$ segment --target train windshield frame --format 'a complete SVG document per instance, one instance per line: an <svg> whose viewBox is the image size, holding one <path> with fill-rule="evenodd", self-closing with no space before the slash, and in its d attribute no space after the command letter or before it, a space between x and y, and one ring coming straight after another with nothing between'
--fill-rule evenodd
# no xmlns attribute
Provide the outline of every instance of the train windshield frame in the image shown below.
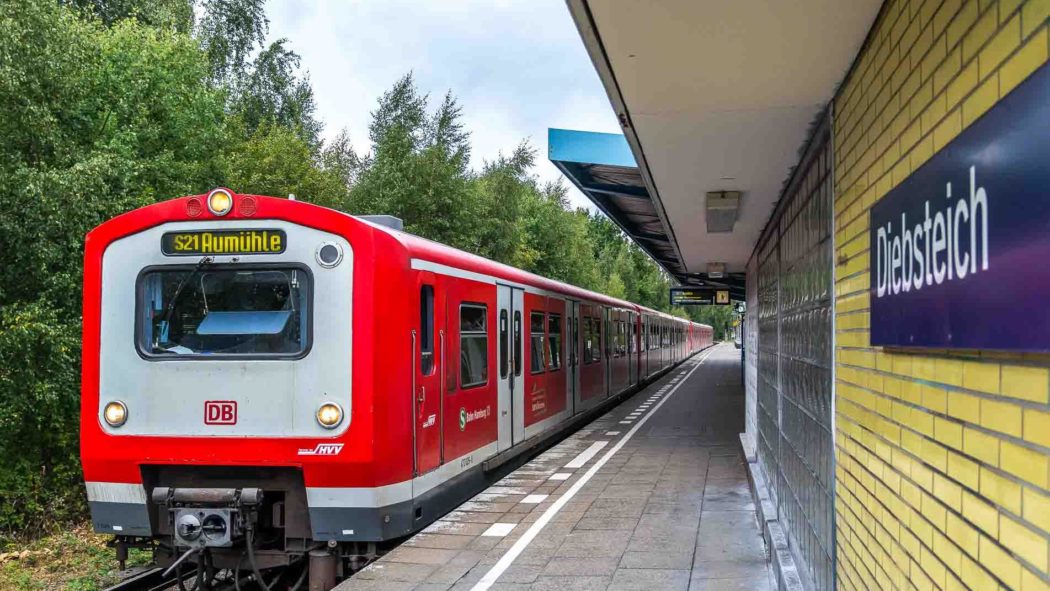
<svg viewBox="0 0 1050 591"><path fill-rule="evenodd" d="M313 276L306 266L292 263L212 265L203 259L198 265L171 265L147 267L140 272L136 281L137 297L135 344L139 355L148 360L299 359L307 355L312 344Z"/></svg>

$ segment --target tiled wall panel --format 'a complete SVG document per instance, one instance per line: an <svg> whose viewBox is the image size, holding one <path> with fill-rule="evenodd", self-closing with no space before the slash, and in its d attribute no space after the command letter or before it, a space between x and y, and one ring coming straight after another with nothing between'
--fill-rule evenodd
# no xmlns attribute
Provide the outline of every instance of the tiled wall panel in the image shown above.
<svg viewBox="0 0 1050 591"><path fill-rule="evenodd" d="M1050 356L980 351L882 349L869 347L869 209L1048 59L1050 0L887 0L856 63L834 98L836 409L835 518L837 586L844 589L1050 589Z"/></svg>
<svg viewBox="0 0 1050 591"><path fill-rule="evenodd" d="M780 213L753 263L758 273L753 273L757 311L749 307L757 325L757 439L758 459L799 566L814 588L822 590L834 588L834 545L831 344L831 199L832 195L830 125L825 115L798 170L784 193Z"/></svg>

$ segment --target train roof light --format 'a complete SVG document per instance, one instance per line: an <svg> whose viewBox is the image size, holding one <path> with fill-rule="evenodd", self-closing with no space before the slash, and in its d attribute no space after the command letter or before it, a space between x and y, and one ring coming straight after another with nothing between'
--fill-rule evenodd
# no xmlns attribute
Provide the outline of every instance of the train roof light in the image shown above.
<svg viewBox="0 0 1050 591"><path fill-rule="evenodd" d="M207 197L207 203L209 211L214 215L219 216L224 216L232 209L233 203L233 197L231 192L224 188L218 188L211 191Z"/></svg>

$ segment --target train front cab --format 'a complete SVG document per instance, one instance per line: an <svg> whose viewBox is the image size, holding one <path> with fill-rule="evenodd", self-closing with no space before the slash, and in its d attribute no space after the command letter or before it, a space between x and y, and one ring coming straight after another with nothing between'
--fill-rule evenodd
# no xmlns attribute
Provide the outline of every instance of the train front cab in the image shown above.
<svg viewBox="0 0 1050 591"><path fill-rule="evenodd" d="M397 280L369 266L374 236L370 226L339 213L307 204L256 196L230 195L231 210L220 216L208 211L202 195L154 204L113 219L88 234L85 253L84 342L81 413L81 454L94 530L124 537L154 537L162 540L161 563L174 557L167 541L180 532L179 546L215 545L217 555L253 534L268 540L263 554L280 562L312 541L336 538L324 529L326 504L318 491L353 490L385 476L374 469L373 380L367 348L354 349L352 342L366 342L375 336L367 314L355 314L355 306L371 306L374 294L366 286ZM206 508L224 521L202 528L190 523L197 508ZM398 433L378 435L403 440L409 433L407 426Z"/></svg>

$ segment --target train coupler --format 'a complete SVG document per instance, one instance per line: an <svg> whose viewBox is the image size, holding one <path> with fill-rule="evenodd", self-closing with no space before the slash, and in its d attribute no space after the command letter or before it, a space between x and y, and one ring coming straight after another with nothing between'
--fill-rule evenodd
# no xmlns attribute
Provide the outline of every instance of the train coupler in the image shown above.
<svg viewBox="0 0 1050 591"><path fill-rule="evenodd" d="M262 503L263 491L257 488L187 488L155 487L151 495L152 502L166 508L175 546L181 548L230 547L242 538L245 532L251 529L257 519L257 510Z"/></svg>

